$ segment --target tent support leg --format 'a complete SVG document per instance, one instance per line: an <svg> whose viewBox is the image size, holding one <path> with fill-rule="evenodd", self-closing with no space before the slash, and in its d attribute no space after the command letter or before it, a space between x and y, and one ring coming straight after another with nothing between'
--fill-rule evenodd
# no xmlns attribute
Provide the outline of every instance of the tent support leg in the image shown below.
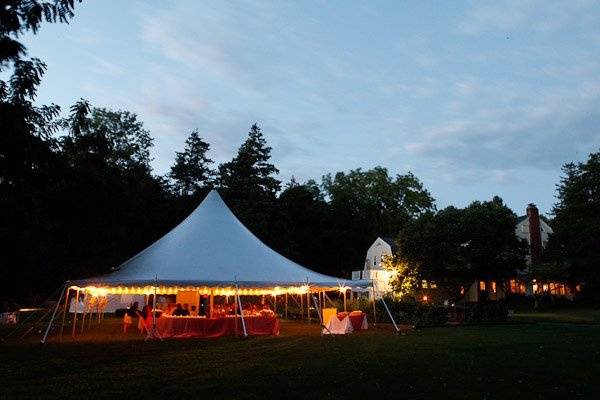
<svg viewBox="0 0 600 400"><path fill-rule="evenodd" d="M277 314L277 296L275 293L273 296L273 302L274 312L276 316Z"/></svg>
<svg viewBox="0 0 600 400"><path fill-rule="evenodd" d="M285 319L288 319L288 293L285 293Z"/></svg>
<svg viewBox="0 0 600 400"><path fill-rule="evenodd" d="M302 294L299 295L300 299L301 316L301 320L305 319L304 318L304 309L303 298Z"/></svg>
<svg viewBox="0 0 600 400"><path fill-rule="evenodd" d="M84 297L82 313L81 334L82 333L84 332L86 313L87 309L86 304L86 297ZM90 317L90 315L87 316Z"/></svg>
<svg viewBox="0 0 600 400"><path fill-rule="evenodd" d="M373 316L374 322L373 320L373 325L376 326L377 321L376 304L374 297L372 301L373 312Z"/></svg>
<svg viewBox="0 0 600 400"><path fill-rule="evenodd" d="M307 297L306 301L307 307L307 319L308 323L311 323L310 308L310 292L307 292Z"/></svg>
<svg viewBox="0 0 600 400"><path fill-rule="evenodd" d="M69 297L70 289L66 289L65 294L65 298L64 300L65 302L63 310L63 314L62 319L60 331L60 340L62 340L63 333L66 320L66 317L68 313L68 301ZM65 285L65 286L68 285L68 281Z"/></svg>
<svg viewBox="0 0 600 400"><path fill-rule="evenodd" d="M345 312L347 312L347 307L346 294L346 290L344 289L342 293L343 297L344 311Z"/></svg>
<svg viewBox="0 0 600 400"><path fill-rule="evenodd" d="M331 333L331 331L325 326L323 321L321 312L319 308L319 303L318 305L317 300L314 295L312 297L315 307L316 308L320 324L321 330L321 334L323 337L323 330L325 330L329 332L330 335Z"/></svg>
<svg viewBox="0 0 600 400"><path fill-rule="evenodd" d="M384 298L382 297L381 299L388 314L393 324L396 331L396 334L400 334L400 331L387 305Z"/></svg>
<svg viewBox="0 0 600 400"><path fill-rule="evenodd" d="M248 335L247 331L243 314L243 310L240 296L239 295L239 289L238 284L236 279L236 291L237 303L239 307L240 311L242 326L244 337L248 337Z"/></svg>
<svg viewBox="0 0 600 400"><path fill-rule="evenodd" d="M51 318L45 332L44 336L41 341L42 345L43 344L45 343L51 327L57 312L59 308L61 299L66 288L67 284L65 283L61 292L57 303Z"/></svg>
<svg viewBox="0 0 600 400"><path fill-rule="evenodd" d="M209 302L209 318L211 318L213 317L214 299L214 289L211 289L210 293Z"/></svg>
<svg viewBox="0 0 600 400"><path fill-rule="evenodd" d="M78 306L79 298L79 288L77 288L76 291L75 303L74 310L73 322L72 331L72 336L74 339L75 335L77 319Z"/></svg>

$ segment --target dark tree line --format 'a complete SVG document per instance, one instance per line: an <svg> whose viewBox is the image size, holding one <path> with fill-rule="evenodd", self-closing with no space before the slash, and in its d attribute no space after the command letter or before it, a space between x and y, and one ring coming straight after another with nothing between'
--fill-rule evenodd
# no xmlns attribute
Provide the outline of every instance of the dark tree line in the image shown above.
<svg viewBox="0 0 600 400"><path fill-rule="evenodd" d="M47 66L40 60L29 57L18 37L27 31L36 32L42 22L68 22L74 11L74 0L10 0L0 3L0 73L8 78L0 83L0 297L29 302L52 291L66 280L106 273L166 233L195 208L211 188L217 188L237 216L264 242L292 259L318 271L343 276L363 266L365 250L377 236L398 236L403 262L413 265L413 274L457 285L472 279L487 278L501 280L523 266L523 246L514 235L515 215L497 198L487 202L475 202L462 210L452 207L436 212L433 198L413 174L392 176L382 167L329 174L316 181L281 183L262 129L254 124L232 160L217 166L210 158L210 146L196 130L191 132L182 151L175 154L171 169L164 177L153 173L151 166L152 136L135 114L125 111L94 107L83 99L75 103L64 118L57 105L37 105L34 98ZM552 224L556 232L550 241L546 264L570 281L584 281L590 289L600 287L598 274L599 210L600 155L594 153L586 163L566 165Z"/></svg>
<svg viewBox="0 0 600 400"><path fill-rule="evenodd" d="M41 60L27 58L26 48L17 40L22 33L37 30L42 22L68 22L74 11L74 1L25 1L13 0L0 7L0 72L10 77L0 82L0 238L1 297L34 303L36 297L47 295L66 280L106 273L163 235L191 212L212 188L217 188L238 217L262 240L284 254L319 271L345 275L362 264L363 250L375 234L395 234L408 219L433 208L433 199L412 174L390 177L384 168L325 176L321 184L311 181L299 183L292 179L283 188L271 159L271 150L256 123L232 160L217 166L210 159L210 146L196 130L190 134L182 151L176 153L171 169L165 176L156 175L151 168L152 136L135 114L125 111L94 107L83 99L75 103L64 118L56 105L39 106L35 102L36 92L47 66Z"/></svg>

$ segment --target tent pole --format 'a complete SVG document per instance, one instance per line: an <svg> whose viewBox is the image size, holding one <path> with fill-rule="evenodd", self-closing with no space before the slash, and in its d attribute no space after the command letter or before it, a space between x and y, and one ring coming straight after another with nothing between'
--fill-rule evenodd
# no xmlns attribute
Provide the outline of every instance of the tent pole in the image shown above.
<svg viewBox="0 0 600 400"><path fill-rule="evenodd" d="M243 314L243 312L241 300L239 294L239 287L236 278L236 291L237 301L240 309L241 319L244 336L244 337L248 337L248 335L247 331Z"/></svg>
<svg viewBox="0 0 600 400"><path fill-rule="evenodd" d="M214 289L211 289L210 293L209 302L209 318L211 318L213 317L214 299Z"/></svg>
<svg viewBox="0 0 600 400"><path fill-rule="evenodd" d="M79 297L79 288L77 288L76 291L75 303L74 310L73 322L72 331L72 336L74 339L75 335L76 325L77 320L77 316Z"/></svg>
<svg viewBox="0 0 600 400"><path fill-rule="evenodd" d="M374 320L373 325L376 326L377 321L376 306L376 302L375 298L374 287L372 287L372 300L373 312L373 316Z"/></svg>
<svg viewBox="0 0 600 400"><path fill-rule="evenodd" d="M307 294L307 319L308 323L311 323L310 308L310 291L308 291Z"/></svg>
<svg viewBox="0 0 600 400"><path fill-rule="evenodd" d="M288 294L286 291L285 296L285 319L289 318L288 317Z"/></svg>
<svg viewBox="0 0 600 400"><path fill-rule="evenodd" d="M305 319L304 318L304 309L303 298L302 294L299 295L300 299L301 316L301 320Z"/></svg>
<svg viewBox="0 0 600 400"><path fill-rule="evenodd" d="M325 326L323 321L322 314L319 309L319 305L317 302L317 300L314 295L312 297L318 316L320 324L321 330L321 336L323 336L323 330L327 330L331 335L331 331Z"/></svg>
<svg viewBox="0 0 600 400"><path fill-rule="evenodd" d="M52 324L59 308L61 299L66 288L67 284L65 283L61 292L57 303L44 335L44 336L41 341L42 345L43 344L45 343Z"/></svg>
<svg viewBox="0 0 600 400"><path fill-rule="evenodd" d="M393 324L396 331L396 335L400 333L400 331L386 303L384 298L382 297L381 299L388 314Z"/></svg>
<svg viewBox="0 0 600 400"><path fill-rule="evenodd" d="M346 294L346 290L344 289L342 293L343 297L344 311L345 312L347 312L347 307Z"/></svg>
<svg viewBox="0 0 600 400"><path fill-rule="evenodd" d="M87 309L86 304L87 296L83 297L83 303L82 316L81 333L85 332L84 331L85 323L86 311Z"/></svg>
<svg viewBox="0 0 600 400"><path fill-rule="evenodd" d="M158 338L161 342L163 340L161 336L156 327L156 301L157 293L158 279L156 273L155 278L154 287L153 285L154 292L152 304L152 325L151 329L147 329L147 334L145 340L146 341L150 339L154 339Z"/></svg>
<svg viewBox="0 0 600 400"><path fill-rule="evenodd" d="M64 327L66 321L66 317L68 312L68 301L70 290L70 288L65 291L65 304L64 304L62 320L60 331L60 340L62 340L63 333ZM68 285L68 281L65 285L65 286Z"/></svg>
<svg viewBox="0 0 600 400"><path fill-rule="evenodd" d="M273 300L274 312L276 316L277 314L277 296L275 293L273 296Z"/></svg>

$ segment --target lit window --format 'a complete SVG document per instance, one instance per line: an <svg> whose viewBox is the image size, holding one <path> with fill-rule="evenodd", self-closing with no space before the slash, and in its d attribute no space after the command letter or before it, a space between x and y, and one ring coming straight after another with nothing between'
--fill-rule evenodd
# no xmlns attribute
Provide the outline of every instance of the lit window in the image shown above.
<svg viewBox="0 0 600 400"><path fill-rule="evenodd" d="M486 290L486 285L485 281L480 281L479 284L479 290L484 291Z"/></svg>
<svg viewBox="0 0 600 400"><path fill-rule="evenodd" d="M465 289L466 288L462 287L460 289L460 294L463 295L464 295L465 291Z"/></svg>
<svg viewBox="0 0 600 400"><path fill-rule="evenodd" d="M431 282L430 284L430 288L435 289L437 288L437 284L435 282Z"/></svg>
<svg viewBox="0 0 600 400"><path fill-rule="evenodd" d="M497 289L496 287L496 283L497 282L493 281L491 283L491 289L493 293L496 293Z"/></svg>
<svg viewBox="0 0 600 400"><path fill-rule="evenodd" d="M422 280L422 285L421 283L422 288L428 288L428 284L427 280Z"/></svg>

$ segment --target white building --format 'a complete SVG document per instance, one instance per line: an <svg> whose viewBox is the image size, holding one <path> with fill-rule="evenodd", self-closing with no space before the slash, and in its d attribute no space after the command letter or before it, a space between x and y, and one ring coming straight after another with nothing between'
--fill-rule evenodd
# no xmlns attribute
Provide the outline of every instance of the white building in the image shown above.
<svg viewBox="0 0 600 400"><path fill-rule="evenodd" d="M374 294L376 298L380 298L385 294L391 291L390 280L392 272L387 270L382 266L382 262L385 257L391 257L396 247L394 239L378 237L367 251L363 270L352 271L352 280L368 280L372 282Z"/></svg>

